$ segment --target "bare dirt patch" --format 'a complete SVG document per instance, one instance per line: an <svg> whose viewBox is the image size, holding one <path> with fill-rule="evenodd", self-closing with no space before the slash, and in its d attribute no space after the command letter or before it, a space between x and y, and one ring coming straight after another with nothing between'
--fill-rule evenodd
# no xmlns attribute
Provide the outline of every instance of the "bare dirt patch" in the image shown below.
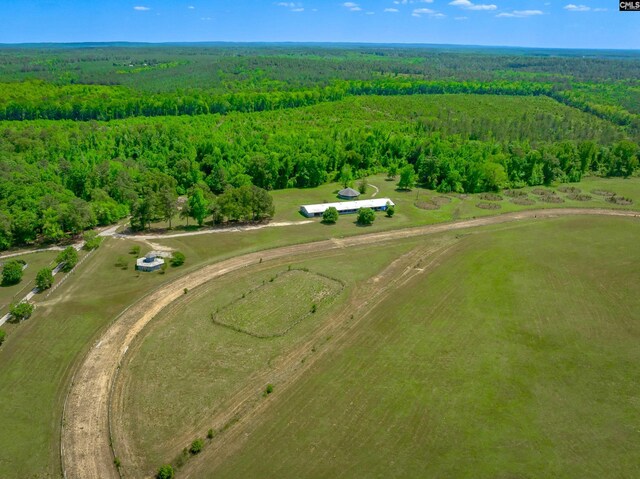
<svg viewBox="0 0 640 479"><path fill-rule="evenodd" d="M554 193L553 195L544 195L540 197L540 201L544 201L542 202L557 204L564 203L565 200Z"/></svg>
<svg viewBox="0 0 640 479"><path fill-rule="evenodd" d="M588 194L580 193L573 193L567 195L567 198L571 200L578 201L588 201L592 200L592 196Z"/></svg>
<svg viewBox="0 0 640 479"><path fill-rule="evenodd" d="M581 193L581 189L573 186L561 186L557 189L561 192L567 194L577 194Z"/></svg>
<svg viewBox="0 0 640 479"><path fill-rule="evenodd" d="M501 205L500 205L496 203L484 202L480 202L476 204L476 207L487 210L497 210L501 209Z"/></svg>
<svg viewBox="0 0 640 479"><path fill-rule="evenodd" d="M535 204L535 200L529 198L525 196L521 196L515 197L511 200L511 203L518 205L525 206L530 206L534 204Z"/></svg>
<svg viewBox="0 0 640 479"><path fill-rule="evenodd" d="M514 189L506 189L502 191L504 195L513 198L526 197L529 195L526 191Z"/></svg>
<svg viewBox="0 0 640 479"><path fill-rule="evenodd" d="M479 195L479 198L486 201L502 201L503 197L497 194L493 193L483 193Z"/></svg>
<svg viewBox="0 0 640 479"><path fill-rule="evenodd" d="M425 201L419 201L414 203L415 206L421 209L426 210L436 210L440 209L440 205L435 202L431 200L427 200Z"/></svg>
<svg viewBox="0 0 640 479"><path fill-rule="evenodd" d="M534 188L532 191L533 194L537 196L543 197L554 196L556 195L556 191L547 189L539 188Z"/></svg>
<svg viewBox="0 0 640 479"><path fill-rule="evenodd" d="M610 203L622 206L628 206L633 204L633 200L631 198L620 196L618 196L614 194L614 195L606 198L606 201Z"/></svg>
<svg viewBox="0 0 640 479"><path fill-rule="evenodd" d="M591 193L595 195L607 197L615 196L616 194L615 192L608 190L599 189L598 189L591 190Z"/></svg>

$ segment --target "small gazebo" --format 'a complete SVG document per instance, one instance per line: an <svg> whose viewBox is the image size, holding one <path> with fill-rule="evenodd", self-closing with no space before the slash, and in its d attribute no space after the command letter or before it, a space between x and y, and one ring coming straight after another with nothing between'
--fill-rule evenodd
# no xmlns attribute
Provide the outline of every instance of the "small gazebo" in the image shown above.
<svg viewBox="0 0 640 479"><path fill-rule="evenodd" d="M360 195L360 193L352 188L346 188L344 189L339 191L338 196L339 198L349 200L357 199Z"/></svg>

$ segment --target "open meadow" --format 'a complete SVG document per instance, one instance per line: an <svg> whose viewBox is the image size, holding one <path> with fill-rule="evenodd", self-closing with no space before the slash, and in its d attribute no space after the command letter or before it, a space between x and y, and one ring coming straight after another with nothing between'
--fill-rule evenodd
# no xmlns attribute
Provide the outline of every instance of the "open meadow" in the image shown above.
<svg viewBox="0 0 640 479"><path fill-rule="evenodd" d="M288 268L283 265L261 265L200 288L155 319L133 351L119 379L122 386L116 401L116 452L125 450L122 472L134 477L170 461L181 467L179 477L414 477L418 475L469 477L523 476L600 477L609 474L629 478L638 473L637 432L633 427L640 417L634 386L639 379L632 365L637 363L638 315L637 249L633 246L640 229L636 219L575 217L533 221L470 230L466 232L321 255L291 263L346 281L345 294L328 311L318 310L317 325L303 322L279 339L261 339L212 323L208 314ZM189 459L179 452L211 428L213 432L202 453ZM379 299L361 311L357 306L357 298L369 294ZM325 336L331 318L342 318ZM273 392L264 398L266 384L273 383ZM258 301L254 314L265 308Z"/></svg>

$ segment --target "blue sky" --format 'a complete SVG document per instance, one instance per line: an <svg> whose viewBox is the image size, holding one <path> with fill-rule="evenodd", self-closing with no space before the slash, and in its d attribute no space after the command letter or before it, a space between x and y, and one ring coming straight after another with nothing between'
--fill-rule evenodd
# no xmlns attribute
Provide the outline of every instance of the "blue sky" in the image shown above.
<svg viewBox="0 0 640 479"><path fill-rule="evenodd" d="M315 0L285 2L261 0L108 0L0 0L0 43L113 41L172 42L220 41L241 42L253 41L422 43L543 47L640 49L640 12L618 12L618 0L357 0L350 2Z"/></svg>

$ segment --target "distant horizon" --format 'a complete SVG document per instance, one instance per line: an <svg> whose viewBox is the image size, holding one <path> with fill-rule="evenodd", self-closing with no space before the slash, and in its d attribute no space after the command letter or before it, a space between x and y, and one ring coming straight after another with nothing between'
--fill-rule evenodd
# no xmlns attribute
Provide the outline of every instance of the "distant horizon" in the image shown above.
<svg viewBox="0 0 640 479"><path fill-rule="evenodd" d="M67 47L138 46L204 46L231 46L235 45L242 46L256 45L299 46L327 46L332 47L344 46L349 47L362 46L366 47L385 46L389 47L444 48L450 47L464 49L483 48L492 49L511 49L561 51L604 51L640 53L640 48L608 48L586 47L545 47L518 45L443 43L388 42L343 41L339 42L325 41L228 41L220 40L147 42L143 41L112 40L108 41L89 41L57 42L40 42L0 43L0 48L9 47L36 47L40 46L53 47Z"/></svg>
<svg viewBox="0 0 640 479"><path fill-rule="evenodd" d="M77 0L0 0L0 10L5 21L0 34L0 45L111 43L187 44L196 43L276 43L418 45L428 45L577 50L640 50L640 12L618 12L618 2L611 0L410 0L369 0L345 1L307 0L299 1L249 0L115 0L108 2L89 2Z"/></svg>

